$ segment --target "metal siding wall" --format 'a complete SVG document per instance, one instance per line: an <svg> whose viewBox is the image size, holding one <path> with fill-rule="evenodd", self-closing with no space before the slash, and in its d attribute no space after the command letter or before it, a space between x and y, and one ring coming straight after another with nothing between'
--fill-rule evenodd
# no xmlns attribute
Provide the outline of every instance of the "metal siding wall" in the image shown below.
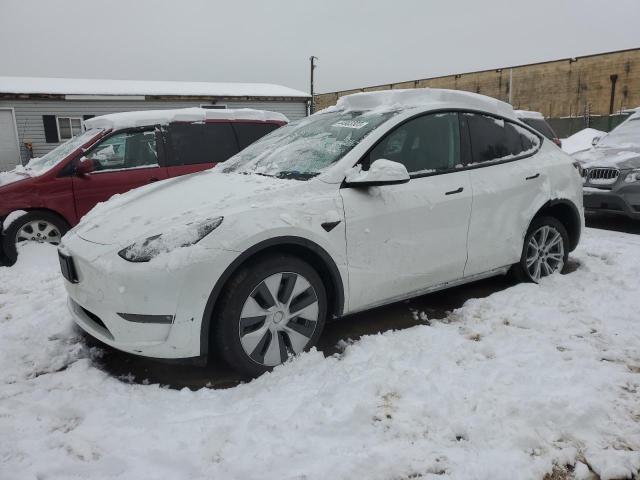
<svg viewBox="0 0 640 480"><path fill-rule="evenodd" d="M33 156L38 157L45 154L57 146L57 143L46 143L42 115L68 116L99 115L128 111L180 108L198 106L209 102L203 101L76 101L17 100L13 101L0 100L0 107L14 107L22 158L25 163L29 158L28 152L23 145L25 141L33 144ZM302 102L219 102L226 104L228 108L252 108L276 111L282 113L292 121L306 115L306 104Z"/></svg>

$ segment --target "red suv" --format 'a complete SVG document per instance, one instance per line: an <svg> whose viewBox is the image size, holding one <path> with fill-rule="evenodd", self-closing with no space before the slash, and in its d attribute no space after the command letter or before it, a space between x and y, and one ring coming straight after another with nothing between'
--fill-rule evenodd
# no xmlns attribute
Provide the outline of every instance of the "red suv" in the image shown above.
<svg viewBox="0 0 640 480"><path fill-rule="evenodd" d="M226 160L259 138L287 123L286 117L277 113L246 109L237 110L189 108L176 110L129 112L95 117L85 122L86 132L64 143L40 158L32 159L27 166L0 175L0 224L2 228L2 249L4 260L13 263L17 257L16 242L32 240L57 244L69 228L74 225L99 202L103 202L112 196L149 183L206 169Z"/></svg>

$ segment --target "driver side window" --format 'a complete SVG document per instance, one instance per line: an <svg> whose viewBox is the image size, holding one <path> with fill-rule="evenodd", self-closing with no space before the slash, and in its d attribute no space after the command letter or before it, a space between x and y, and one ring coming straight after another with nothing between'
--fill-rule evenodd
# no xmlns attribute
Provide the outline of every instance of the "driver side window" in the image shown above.
<svg viewBox="0 0 640 480"><path fill-rule="evenodd" d="M385 159L401 163L405 166L410 174L433 173L454 169L461 164L460 153L460 138L458 114L454 112L448 112L425 115L411 120L403 124L391 132L377 144L369 154L369 165L378 159Z"/></svg>
<svg viewBox="0 0 640 480"><path fill-rule="evenodd" d="M155 132L152 130L147 131L123 132L114 135L108 138L89 151L85 156L95 162L97 171L108 170L116 170L140 167L149 167L158 165L158 158L156 146Z"/></svg>

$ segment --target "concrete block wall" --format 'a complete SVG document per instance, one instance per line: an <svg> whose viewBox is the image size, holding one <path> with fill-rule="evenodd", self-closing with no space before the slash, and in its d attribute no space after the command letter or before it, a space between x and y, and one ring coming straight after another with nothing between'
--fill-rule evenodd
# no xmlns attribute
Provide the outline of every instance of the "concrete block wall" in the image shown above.
<svg viewBox="0 0 640 480"><path fill-rule="evenodd" d="M515 108L538 111L549 117L565 117L586 115L606 115L610 113L612 85L615 81L613 113L628 108L640 107L640 48L635 49L511 67L513 88L512 103ZM316 110L334 105L339 97L358 92L424 87L458 89L480 93L506 101L509 99L509 67L437 77L321 94L315 96Z"/></svg>

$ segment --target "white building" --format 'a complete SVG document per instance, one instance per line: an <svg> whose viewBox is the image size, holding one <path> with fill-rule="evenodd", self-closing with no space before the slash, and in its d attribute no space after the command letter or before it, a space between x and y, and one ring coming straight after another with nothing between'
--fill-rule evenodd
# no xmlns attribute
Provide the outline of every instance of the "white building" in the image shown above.
<svg viewBox="0 0 640 480"><path fill-rule="evenodd" d="M307 93L286 87L271 84L112 80L17 77L0 77L0 171L7 170L34 157L42 156L62 142L81 131L84 120L95 116L116 112L201 106L207 108L255 108L283 113L291 121L306 115L308 102L310 97Z"/></svg>

